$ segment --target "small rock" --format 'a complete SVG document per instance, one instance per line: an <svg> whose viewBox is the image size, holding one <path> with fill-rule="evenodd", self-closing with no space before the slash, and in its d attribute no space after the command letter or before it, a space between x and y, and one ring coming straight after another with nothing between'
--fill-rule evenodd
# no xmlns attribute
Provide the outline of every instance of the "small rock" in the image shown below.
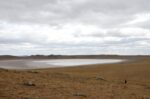
<svg viewBox="0 0 150 99"><path fill-rule="evenodd" d="M98 76L97 75L96 80L105 80L103 77Z"/></svg>
<svg viewBox="0 0 150 99"><path fill-rule="evenodd" d="M29 82L24 83L24 85L29 86L37 86L31 81L27 81Z"/></svg>
<svg viewBox="0 0 150 99"><path fill-rule="evenodd" d="M28 73L40 73L37 71L28 71Z"/></svg>
<svg viewBox="0 0 150 99"><path fill-rule="evenodd" d="M127 84L127 80L125 80L124 83Z"/></svg>
<svg viewBox="0 0 150 99"><path fill-rule="evenodd" d="M81 93L77 92L79 93L75 93L72 95L76 96L87 97L87 96L85 93Z"/></svg>
<svg viewBox="0 0 150 99"><path fill-rule="evenodd" d="M22 99L29 99L31 98L27 96L23 96L23 97L20 98Z"/></svg>

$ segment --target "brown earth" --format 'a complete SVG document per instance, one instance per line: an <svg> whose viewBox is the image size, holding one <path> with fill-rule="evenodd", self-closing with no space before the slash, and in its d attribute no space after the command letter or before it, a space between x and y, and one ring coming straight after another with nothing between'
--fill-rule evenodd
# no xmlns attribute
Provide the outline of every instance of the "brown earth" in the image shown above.
<svg viewBox="0 0 150 99"><path fill-rule="evenodd" d="M115 64L93 65L78 67L71 67L51 69L29 70L21 70L23 71L15 70L8 70L0 69L0 99L150 99L150 57L143 57L137 59L133 61L122 63Z"/></svg>

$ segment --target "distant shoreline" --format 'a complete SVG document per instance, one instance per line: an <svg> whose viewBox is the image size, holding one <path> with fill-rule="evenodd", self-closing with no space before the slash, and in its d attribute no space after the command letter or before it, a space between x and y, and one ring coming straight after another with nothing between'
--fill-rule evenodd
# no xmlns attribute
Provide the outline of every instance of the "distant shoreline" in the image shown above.
<svg viewBox="0 0 150 99"><path fill-rule="evenodd" d="M10 56L6 55L4 56L0 56L0 65L5 65L3 66L7 65L2 63L5 61L8 61L8 63L6 62L4 62L10 65L11 64L11 65L10 67L10 68L9 67L10 66L6 66L9 70L12 66L20 68L19 66L22 66L21 69L24 69L28 66L25 64L31 63L33 61L40 60L44 60L59 59L113 59L124 60L124 61L117 63L108 63L111 64L128 63L137 62L135 61L141 60L146 58L150 58L150 56L133 56L129 55L131 56L127 56L111 55L52 55L46 56L42 55L28 56ZM44 65L45 67L44 66L45 70L47 67L47 69L52 68L68 68L69 66L63 67L64 66L60 67L62 66L58 67L50 67L49 65L45 64L41 64L39 65ZM44 69L42 68L30 68L29 66L29 69ZM13 63L9 62L12 60L17 61L15 62L11 62ZM77 66L70 66L71 67L79 67ZM98 64L101 65L105 65L103 64ZM2 68L1 66L0 68ZM6 69L8 69L6 68L4 68ZM14 69L15 71L15 68Z"/></svg>
<svg viewBox="0 0 150 99"><path fill-rule="evenodd" d="M150 55L38 55L24 56L19 56L5 55L1 55L0 58L0 60L16 59L80 59L78 58L85 59L132 59L145 58L150 57Z"/></svg>

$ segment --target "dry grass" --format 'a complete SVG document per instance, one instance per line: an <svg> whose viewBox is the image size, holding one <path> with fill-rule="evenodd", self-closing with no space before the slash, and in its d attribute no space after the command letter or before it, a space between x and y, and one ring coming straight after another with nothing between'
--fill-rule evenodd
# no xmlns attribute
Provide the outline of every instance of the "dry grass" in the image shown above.
<svg viewBox="0 0 150 99"><path fill-rule="evenodd" d="M59 68L55 69L31 70L22 71L10 70L5 70L1 69L0 72L0 99L150 99L150 58L144 58L146 59L142 59L131 62L126 63L114 64L96 65L79 67ZM34 86L28 86L23 83L30 82L34 84L36 85ZM127 84L124 83L125 80L127 80Z"/></svg>

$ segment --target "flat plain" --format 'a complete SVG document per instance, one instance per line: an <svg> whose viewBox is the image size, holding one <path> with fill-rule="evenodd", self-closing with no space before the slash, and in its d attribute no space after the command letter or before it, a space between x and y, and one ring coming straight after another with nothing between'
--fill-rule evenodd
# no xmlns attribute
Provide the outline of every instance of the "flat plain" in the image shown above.
<svg viewBox="0 0 150 99"><path fill-rule="evenodd" d="M150 99L150 57L141 57L143 58L130 59L127 62L111 64L104 64L90 65L73 67L55 68L44 69L30 70L12 70L0 69L0 99Z"/></svg>

